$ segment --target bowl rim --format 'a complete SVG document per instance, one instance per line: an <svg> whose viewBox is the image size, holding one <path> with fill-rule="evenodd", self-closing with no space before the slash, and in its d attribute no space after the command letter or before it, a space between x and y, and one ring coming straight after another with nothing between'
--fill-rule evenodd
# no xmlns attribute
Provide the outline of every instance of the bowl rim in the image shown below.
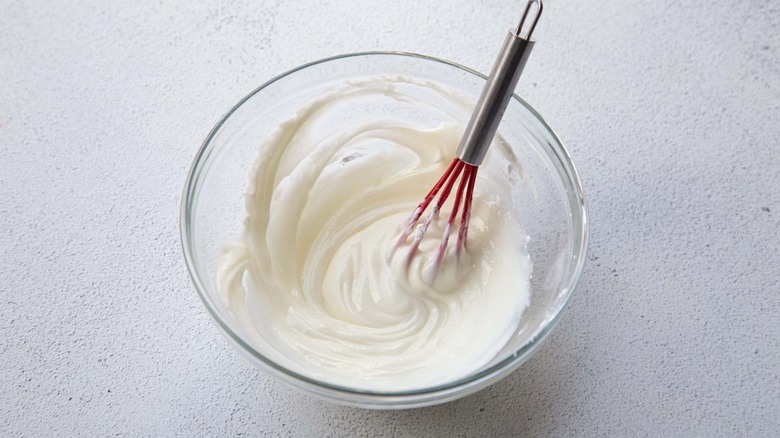
<svg viewBox="0 0 780 438"><path fill-rule="evenodd" d="M574 248L576 264L568 282L565 286L566 292L557 312L540 330L535 339L521 346L515 353L483 370L446 384L417 390L393 392L368 391L330 384L299 374L284 367L267 358L246 342L223 320L207 293L196 266L190 239L192 219L190 206L194 199L197 177L208 154L212 140L233 114L255 95L271 85L297 72L316 65L349 58L381 56L414 58L438 63L458 69L484 80L488 77L475 70L452 61L417 53L400 51L365 51L337 55L306 63L280 74L265 82L237 102L212 128L199 148L190 166L183 191L180 208L180 237L183 253L189 274L198 295L221 332L251 361L276 378L314 395L343 404L371 408L407 408L441 403L468 395L508 375L530 357L558 323L564 313L579 282L585 264L588 245L589 225L584 193L579 175L568 151L557 134L531 105L514 93L512 97L533 115L556 141L550 147L560 162L574 192L580 215L580 244Z"/></svg>

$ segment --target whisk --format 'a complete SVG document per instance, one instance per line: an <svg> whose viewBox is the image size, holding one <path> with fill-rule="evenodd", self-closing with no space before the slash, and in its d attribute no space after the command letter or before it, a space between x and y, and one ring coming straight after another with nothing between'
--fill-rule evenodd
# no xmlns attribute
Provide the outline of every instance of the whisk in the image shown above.
<svg viewBox="0 0 780 438"><path fill-rule="evenodd" d="M461 251L466 245L473 193L478 167L482 162L491 143L534 44L531 37L542 12L543 5L541 0L529 0L526 5L518 26L514 31L510 30L480 96L462 137L454 159L441 177L417 207L403 227L401 234L388 256L388 260L392 259L397 250L407 242L411 235L413 240L406 256L407 268L417 251L431 222L438 217L440 210L457 182L457 187L453 205L432 268L431 282L435 279L446 251L451 233L461 207L459 228L457 238L456 256L460 257ZM431 211L422 223L418 225L418 221L430 205ZM531 17L531 7L536 3L535 14Z"/></svg>

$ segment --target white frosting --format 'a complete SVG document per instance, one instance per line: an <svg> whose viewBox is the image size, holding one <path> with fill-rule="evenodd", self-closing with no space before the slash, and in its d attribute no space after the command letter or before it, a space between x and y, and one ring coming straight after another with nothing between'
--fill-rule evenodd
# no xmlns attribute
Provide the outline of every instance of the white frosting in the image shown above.
<svg viewBox="0 0 780 438"><path fill-rule="evenodd" d="M278 127L260 147L246 197L247 217L242 238L227 245L218 272L218 285L227 305L242 328L241 334L263 355L292 371L332 384L370 391L402 391L444 384L466 376L491 361L513 333L529 300L530 259L524 250L525 239L515 218L504 208L511 196L507 179L483 166L477 179L467 248L459 258L454 255L455 237L432 286L425 279L425 267L435 255L451 203L444 204L439 222L434 221L407 271L404 261L407 248L401 247L389 266L385 259L404 222L451 161L463 128L449 112L416 100L406 87L423 87L462 110L469 107L450 90L402 76L348 82L314 100ZM359 102L388 100L418 104L441 113L436 126L368 112L364 116L338 122L338 113Z"/></svg>

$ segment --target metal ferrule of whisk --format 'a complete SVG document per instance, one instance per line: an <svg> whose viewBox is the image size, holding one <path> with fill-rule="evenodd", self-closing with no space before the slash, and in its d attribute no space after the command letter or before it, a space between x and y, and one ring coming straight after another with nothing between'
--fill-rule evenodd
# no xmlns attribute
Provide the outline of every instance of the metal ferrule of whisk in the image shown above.
<svg viewBox="0 0 780 438"><path fill-rule="evenodd" d="M533 0L528 2L516 30L509 31L502 48L479 98L469 121L457 150L457 157L468 164L478 166L482 163L521 75L534 44L531 38L542 11L542 0ZM535 2L537 6L535 14L530 17L531 7Z"/></svg>

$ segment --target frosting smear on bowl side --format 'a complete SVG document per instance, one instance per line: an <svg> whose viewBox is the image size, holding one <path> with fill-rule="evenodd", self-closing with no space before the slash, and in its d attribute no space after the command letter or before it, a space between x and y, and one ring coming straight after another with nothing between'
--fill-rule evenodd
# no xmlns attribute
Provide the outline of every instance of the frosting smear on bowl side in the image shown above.
<svg viewBox="0 0 780 438"><path fill-rule="evenodd" d="M247 216L241 238L227 244L218 269L218 286L225 303L243 328L242 335L258 352L291 371L335 385L370 391L409 391L448 383L473 373L492 360L514 332L528 303L531 266L520 224L504 206L512 196L509 181L489 166L482 167L477 181L466 250L457 258L453 244L433 282L427 267L434 258L443 233L451 203L444 205L438 221L434 221L407 269L404 246L388 263L388 254L407 218L451 161L464 128L451 113L451 107L470 108L458 95L437 85L407 77L395 76L350 81L319 96L278 126L260 147L246 195ZM429 123L379 111L366 111L365 116L340 120L338 115L355 106L388 99L428 106L425 110L441 112L440 121ZM432 108L407 91L422 86L448 104Z"/></svg>

